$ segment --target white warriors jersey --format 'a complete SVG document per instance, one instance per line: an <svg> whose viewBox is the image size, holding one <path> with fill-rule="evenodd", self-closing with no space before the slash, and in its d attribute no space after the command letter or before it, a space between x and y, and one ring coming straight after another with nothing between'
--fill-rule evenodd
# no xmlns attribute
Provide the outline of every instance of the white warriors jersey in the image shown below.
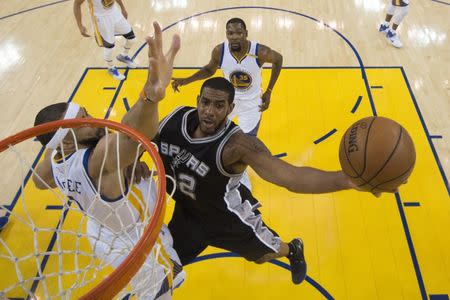
<svg viewBox="0 0 450 300"><path fill-rule="evenodd" d="M91 10L93 10L94 15L99 16L105 15L111 13L115 10L119 10L118 9L115 4L115 0L88 0L88 4Z"/></svg>
<svg viewBox="0 0 450 300"><path fill-rule="evenodd" d="M116 199L109 199L99 194L88 174L88 159L92 148L79 150L58 161L55 160L56 150L52 154L52 160L51 160L53 175L55 182L62 192L73 201L77 203L81 210L89 216L88 220L93 221L104 226L113 232L120 232L125 229L133 227L143 216L144 207L147 212L153 212L157 196L156 185L153 180L141 180L140 184L135 184L131 187L126 187L124 191L125 197L121 196Z"/></svg>
<svg viewBox="0 0 450 300"><path fill-rule="evenodd" d="M230 81L235 86L235 99L240 100L252 100L261 96L261 86L262 82L261 73L261 65L258 59L258 53L259 43L249 40L250 46L247 53L243 58L239 60L231 53L228 40L222 44L222 57L220 62L220 66L223 72L224 77Z"/></svg>
<svg viewBox="0 0 450 300"><path fill-rule="evenodd" d="M129 252L139 240L139 231L135 224L144 225L141 221L144 209L152 215L157 197L156 184L152 179L141 180L139 184L135 184L124 192L125 197L120 196L116 199L108 199L100 196L88 174L88 161L92 148L79 150L58 161L54 158L57 152L53 150L51 162L54 180L63 193L70 199L76 202L82 211L88 215L87 225L88 239L97 257L116 268L125 260ZM173 289L177 288L184 280L186 275L182 268L179 258L173 247L173 242L170 232L165 224L162 225L157 241L162 247L156 249L156 254L147 256L145 263L131 281L132 286L138 287L143 283L156 284L156 288L146 289L141 287L137 299L154 299L158 291L163 294L167 293L171 294Z"/></svg>

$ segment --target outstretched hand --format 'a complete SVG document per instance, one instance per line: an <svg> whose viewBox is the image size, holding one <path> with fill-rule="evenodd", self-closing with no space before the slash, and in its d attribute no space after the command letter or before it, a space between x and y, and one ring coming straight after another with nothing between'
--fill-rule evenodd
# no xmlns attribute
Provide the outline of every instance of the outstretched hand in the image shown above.
<svg viewBox="0 0 450 300"><path fill-rule="evenodd" d="M172 43L170 48L165 55L163 54L162 35L162 31L160 25L156 22L153 23L154 31L154 35L146 37L146 41L149 48L148 55L149 59L148 76L147 81L144 87L144 92L152 101L157 102L162 100L165 96L165 91L171 80L174 60L177 53L180 48L180 39L179 35L175 34L172 39Z"/></svg>
<svg viewBox="0 0 450 300"><path fill-rule="evenodd" d="M344 174L344 172L341 172L345 175L348 188L354 189L358 191L366 192L370 192L364 189L363 189L352 181L350 177ZM382 192L381 192L377 191L378 192L371 192L373 195L378 198L381 196ZM396 190L388 191L383 191L383 192L388 193L396 193L398 192L398 188L394 189ZM407 180L406 180L401 184L406 184L407 182Z"/></svg>

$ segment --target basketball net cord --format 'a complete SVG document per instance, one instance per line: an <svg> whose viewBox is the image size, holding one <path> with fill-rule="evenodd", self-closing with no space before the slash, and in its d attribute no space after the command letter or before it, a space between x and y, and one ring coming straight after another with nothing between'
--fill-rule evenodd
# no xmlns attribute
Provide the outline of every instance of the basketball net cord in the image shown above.
<svg viewBox="0 0 450 300"><path fill-rule="evenodd" d="M12 270L8 275L11 282L0 284L0 299L11 297L10 294L24 294L31 299L71 299L82 295L102 280L106 273L119 265L133 248L142 236L143 232L153 215L154 202L156 202L158 174L155 165L150 162L149 168L151 172L148 187L145 191L141 190L142 198L130 188L135 184L135 173L143 144L138 143L132 169L131 180L126 191L119 158L117 159L117 173L120 184L122 199L113 203L102 200L100 193L102 185L102 175L97 180L96 194L89 206L81 209L74 199L66 197L70 185L66 183L62 194L59 188L52 189L44 179L40 177L30 163L14 145L4 151L13 153L20 163L21 184L19 201L21 205L14 210L6 205L2 207L9 215L10 223L14 221L14 227L20 225L26 227L24 237L32 235L32 240L26 240L19 246L9 243L0 236L0 264L2 270ZM128 284L115 298L120 299L130 296L134 299L153 299L165 280L173 279L172 263L165 253L162 240L158 238L144 263ZM56 228L41 220L46 217L29 211L28 203L41 201L25 194L25 177L29 171L43 184L47 187L46 195L57 200L62 207ZM103 174L108 152L108 147L111 131L105 126L106 151L102 161L100 174ZM66 181L68 177L65 151L62 142L60 146ZM119 138L120 134L116 134L116 155L120 158L119 147ZM52 240L49 245L40 240L53 234ZM175 191L175 183L173 187L166 201L171 199ZM75 132L70 128L71 135L76 140ZM166 176L174 183L172 176ZM138 218L131 218L128 216L136 216L136 211ZM139 200L132 203L132 198ZM102 212L99 218L99 208ZM94 208L97 213L93 214Z"/></svg>

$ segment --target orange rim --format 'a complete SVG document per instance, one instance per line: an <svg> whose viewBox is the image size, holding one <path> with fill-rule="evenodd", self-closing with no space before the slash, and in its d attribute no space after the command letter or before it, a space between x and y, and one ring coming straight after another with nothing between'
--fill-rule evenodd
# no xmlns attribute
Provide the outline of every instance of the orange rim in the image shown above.
<svg viewBox="0 0 450 300"><path fill-rule="evenodd" d="M39 135L54 131L61 127L66 128L73 128L85 126L96 127L106 127L114 129L127 135L137 142L141 143L143 147L150 155L156 166L159 178L158 183L158 196L153 217L147 225L141 238L123 262L110 274L105 278L95 287L79 299L111 299L123 289L144 263L158 236L164 217L166 203L165 199L166 187L166 180L164 167L157 151L148 138L138 131L123 124L108 120L89 118L91 119L76 119L60 120L43 124L27 129L0 141L0 153L9 147Z"/></svg>

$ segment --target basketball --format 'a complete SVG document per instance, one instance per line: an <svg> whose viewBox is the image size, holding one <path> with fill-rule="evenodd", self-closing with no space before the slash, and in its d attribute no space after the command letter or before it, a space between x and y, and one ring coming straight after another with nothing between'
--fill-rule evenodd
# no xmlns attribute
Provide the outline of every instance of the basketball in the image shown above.
<svg viewBox="0 0 450 300"><path fill-rule="evenodd" d="M408 179L414 167L416 155L413 142L407 131L398 123L388 118L382 117L366 117L352 124L342 137L339 149L339 159L343 172L349 176L356 185L363 190L373 192L393 192L403 183Z"/></svg>

